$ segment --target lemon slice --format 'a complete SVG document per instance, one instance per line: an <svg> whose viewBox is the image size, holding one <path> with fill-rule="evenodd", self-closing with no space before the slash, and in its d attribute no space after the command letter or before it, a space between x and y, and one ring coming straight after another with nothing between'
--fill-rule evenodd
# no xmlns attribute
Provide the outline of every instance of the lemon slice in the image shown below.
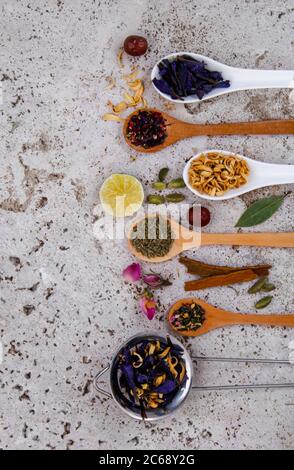
<svg viewBox="0 0 294 470"><path fill-rule="evenodd" d="M136 212L142 205L144 198L144 194L142 186L138 179L130 175L124 174L113 174L105 180L100 189L99 193L102 206L106 213L110 214L116 217L121 217L130 216Z"/></svg>

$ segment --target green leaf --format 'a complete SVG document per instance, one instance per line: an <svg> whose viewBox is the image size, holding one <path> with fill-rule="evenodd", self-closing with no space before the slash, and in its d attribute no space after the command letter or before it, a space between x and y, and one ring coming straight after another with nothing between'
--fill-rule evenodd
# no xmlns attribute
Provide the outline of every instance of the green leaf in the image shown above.
<svg viewBox="0 0 294 470"><path fill-rule="evenodd" d="M253 203L242 215L239 219L235 226L238 227L249 227L257 225L262 223L268 219L279 209L282 204L284 200L285 196L273 196L271 197L263 198Z"/></svg>

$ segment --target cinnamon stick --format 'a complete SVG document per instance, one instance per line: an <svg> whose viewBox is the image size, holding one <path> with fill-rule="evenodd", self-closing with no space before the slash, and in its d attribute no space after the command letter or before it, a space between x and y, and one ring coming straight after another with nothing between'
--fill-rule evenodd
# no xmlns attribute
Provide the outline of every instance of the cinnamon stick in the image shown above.
<svg viewBox="0 0 294 470"><path fill-rule="evenodd" d="M198 275L202 277L225 274L247 270L251 270L260 276L267 275L271 265L266 264L262 265L257 265L241 267L233 267L225 266L211 265L192 259L185 257L180 257L179 260L180 263L185 265L188 273Z"/></svg>
<svg viewBox="0 0 294 470"><path fill-rule="evenodd" d="M213 287L229 285L238 283L247 282L255 279L261 276L251 269L243 269L243 270L232 272L225 274L221 274L207 277L196 280L188 281L184 284L185 291L199 290Z"/></svg>

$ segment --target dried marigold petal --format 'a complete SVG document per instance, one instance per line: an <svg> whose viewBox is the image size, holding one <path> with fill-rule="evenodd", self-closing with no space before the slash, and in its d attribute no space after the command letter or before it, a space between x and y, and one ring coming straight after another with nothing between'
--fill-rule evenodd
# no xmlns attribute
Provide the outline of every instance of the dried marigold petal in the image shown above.
<svg viewBox="0 0 294 470"><path fill-rule="evenodd" d="M138 79L134 81L128 81L127 83L130 89L134 90L135 91L139 90L140 89L142 85L142 81Z"/></svg>
<svg viewBox="0 0 294 470"><path fill-rule="evenodd" d="M131 81L135 79L136 79L136 78L139 73L139 72L138 68L135 68L133 72L129 74L124 76L123 78L127 81Z"/></svg>
<svg viewBox="0 0 294 470"><path fill-rule="evenodd" d="M124 117L123 119L122 117L112 114L107 113L103 115L103 120L106 121L115 121L119 122L124 121Z"/></svg>
<svg viewBox="0 0 294 470"><path fill-rule="evenodd" d="M125 110L128 106L124 101L121 102L116 105L112 105L114 106L112 108L114 113L120 113Z"/></svg>
<svg viewBox="0 0 294 470"><path fill-rule="evenodd" d="M139 87L134 96L135 103L136 102L140 101L144 92L144 87L142 82L140 88Z"/></svg>
<svg viewBox="0 0 294 470"><path fill-rule="evenodd" d="M123 68L124 66L122 59L124 52L124 50L125 49L121 48L118 53L117 56L118 62L120 67Z"/></svg>
<svg viewBox="0 0 294 470"><path fill-rule="evenodd" d="M128 93L126 91L123 95L124 98L126 102L130 104L131 106L135 106L136 105L136 101L133 99L135 98Z"/></svg>
<svg viewBox="0 0 294 470"><path fill-rule="evenodd" d="M143 99L141 99L143 107L148 107L148 103L146 99L143 97L141 98Z"/></svg>

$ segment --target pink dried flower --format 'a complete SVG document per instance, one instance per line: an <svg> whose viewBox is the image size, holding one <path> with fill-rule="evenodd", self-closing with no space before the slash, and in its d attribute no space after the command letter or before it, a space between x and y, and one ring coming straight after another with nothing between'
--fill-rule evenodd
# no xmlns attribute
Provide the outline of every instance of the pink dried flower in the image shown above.
<svg viewBox="0 0 294 470"><path fill-rule="evenodd" d="M146 284L151 288L157 288L163 286L171 285L171 283L169 280L165 279L160 275L155 273L152 273L148 274L144 274L142 278L145 283Z"/></svg>
<svg viewBox="0 0 294 470"><path fill-rule="evenodd" d="M139 305L142 311L146 317L151 321L154 317L156 312L156 303L152 295L149 291L145 290L144 294L139 300Z"/></svg>
<svg viewBox="0 0 294 470"><path fill-rule="evenodd" d="M125 280L127 280L131 282L136 282L141 279L142 275L142 271L141 267L139 263L132 263L132 264L128 266L124 269L122 274Z"/></svg>

